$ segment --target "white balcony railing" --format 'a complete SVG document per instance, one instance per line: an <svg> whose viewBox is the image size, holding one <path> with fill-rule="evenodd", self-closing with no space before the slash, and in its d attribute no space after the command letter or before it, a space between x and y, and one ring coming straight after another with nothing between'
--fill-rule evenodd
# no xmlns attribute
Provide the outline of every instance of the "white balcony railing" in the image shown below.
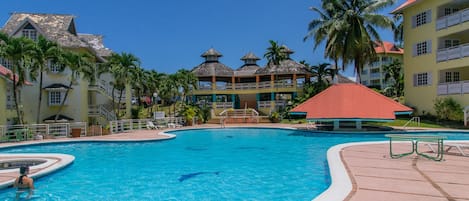
<svg viewBox="0 0 469 201"><path fill-rule="evenodd" d="M457 59L465 57L469 57L469 43L468 43L448 48L440 49L437 52L437 57L436 55L437 61L437 62L441 62L449 60Z"/></svg>
<svg viewBox="0 0 469 201"><path fill-rule="evenodd" d="M115 89L113 91L113 86L109 85L111 84L106 84L106 81L102 80L96 82L96 85L90 85L90 89L95 89L100 91L106 95L112 98L114 94L114 98L117 102L120 95L120 91ZM122 93L122 100L125 100L126 95L124 90Z"/></svg>
<svg viewBox="0 0 469 201"><path fill-rule="evenodd" d="M447 83L440 83L437 88L437 94L440 95L462 94L469 94L469 80L464 81L455 82Z"/></svg>
<svg viewBox="0 0 469 201"><path fill-rule="evenodd" d="M233 102L215 102L216 104L216 108L223 109L233 108Z"/></svg>
<svg viewBox="0 0 469 201"><path fill-rule="evenodd" d="M465 9L458 12L437 19L436 25L436 29L439 30L447 28L464 22L469 21L469 9Z"/></svg>
<svg viewBox="0 0 469 201"><path fill-rule="evenodd" d="M257 107L260 108L270 108L271 106L271 101L258 101L258 103Z"/></svg>

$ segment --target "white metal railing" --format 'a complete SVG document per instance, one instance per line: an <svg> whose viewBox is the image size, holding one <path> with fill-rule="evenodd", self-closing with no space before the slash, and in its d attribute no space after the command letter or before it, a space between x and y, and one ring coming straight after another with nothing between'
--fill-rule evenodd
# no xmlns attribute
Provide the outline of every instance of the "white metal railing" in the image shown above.
<svg viewBox="0 0 469 201"><path fill-rule="evenodd" d="M440 62L450 60L457 59L465 57L469 57L469 43L465 43L467 44L462 44L454 47L438 49L436 59L437 57L437 62Z"/></svg>
<svg viewBox="0 0 469 201"><path fill-rule="evenodd" d="M403 125L404 130L409 124L413 122L417 124L417 127L420 127L420 117L413 117Z"/></svg>
<svg viewBox="0 0 469 201"><path fill-rule="evenodd" d="M235 88L236 90L245 89L255 89L257 88L256 83L235 83Z"/></svg>
<svg viewBox="0 0 469 201"><path fill-rule="evenodd" d="M454 82L446 83L442 83L438 84L437 90L437 94L440 95L459 94L469 94L469 80L465 80L465 81Z"/></svg>
<svg viewBox="0 0 469 201"><path fill-rule="evenodd" d="M436 20L436 29L439 30L447 28L464 22L469 21L469 8L468 8L452 14L450 15L444 16Z"/></svg>
<svg viewBox="0 0 469 201"><path fill-rule="evenodd" d="M216 108L232 108L233 106L233 102L215 102L216 106Z"/></svg>
<svg viewBox="0 0 469 201"><path fill-rule="evenodd" d="M258 101L257 106L259 108L270 108L271 106L271 101Z"/></svg>
<svg viewBox="0 0 469 201"><path fill-rule="evenodd" d="M93 116L94 115L103 116L106 120L111 121L111 120L115 120L117 119L115 114L113 111L109 111L106 107L107 106L100 104L102 105L90 105L88 111L89 115Z"/></svg>
<svg viewBox="0 0 469 201"><path fill-rule="evenodd" d="M145 128L148 121L151 121L151 119L126 119L122 120L110 121L110 132L113 133L118 133L125 132L133 130L137 130Z"/></svg>
<svg viewBox="0 0 469 201"><path fill-rule="evenodd" d="M118 101L120 95L120 91L116 89L115 88L113 92L113 86L105 83L107 82L103 80L99 80L101 81L96 82L96 85L90 85L90 88L93 89L97 89L102 92L106 95L112 98L114 94L115 101ZM124 99L126 98L125 89L122 93L122 99Z"/></svg>
<svg viewBox="0 0 469 201"><path fill-rule="evenodd" d="M73 129L80 129L80 136L87 136L88 129L86 122L76 122L72 123L62 123L40 124L35 124L13 125L8 125L0 126L0 138L2 142L13 141L33 140L34 139L51 137L52 138L70 137L71 131Z"/></svg>

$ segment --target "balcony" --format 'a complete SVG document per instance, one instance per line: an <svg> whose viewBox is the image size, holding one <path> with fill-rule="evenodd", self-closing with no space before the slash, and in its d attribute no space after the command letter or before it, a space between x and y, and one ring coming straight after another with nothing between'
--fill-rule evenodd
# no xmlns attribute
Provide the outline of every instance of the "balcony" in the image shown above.
<svg viewBox="0 0 469 201"><path fill-rule="evenodd" d="M372 73L370 74L370 78L381 78L381 73L377 72L379 73Z"/></svg>
<svg viewBox="0 0 469 201"><path fill-rule="evenodd" d="M443 95L462 94L469 94L469 80L465 80L465 81L454 82L448 83L441 83L438 85L437 92L438 95Z"/></svg>
<svg viewBox="0 0 469 201"><path fill-rule="evenodd" d="M272 85L270 81L265 81L263 82L259 82L257 85L255 82L247 83L235 83L234 88L231 83L228 83L224 85L217 85L216 89L219 90L244 90L261 89L265 89L272 88ZM282 81L278 81L274 83L274 87L277 88L293 88L295 87L294 83ZM201 85L199 85L198 90L201 91L208 91L212 90L211 86ZM297 88L300 88L304 86L301 84L297 84Z"/></svg>
<svg viewBox="0 0 469 201"><path fill-rule="evenodd" d="M469 9L464 9L464 10L454 13L450 15L439 18L436 23L436 30L446 29L446 28L463 23L467 21L469 21Z"/></svg>
<svg viewBox="0 0 469 201"><path fill-rule="evenodd" d="M448 48L440 49L437 51L437 55L436 56L437 62L442 62L444 61L457 59L465 57L469 57L469 43L468 43Z"/></svg>

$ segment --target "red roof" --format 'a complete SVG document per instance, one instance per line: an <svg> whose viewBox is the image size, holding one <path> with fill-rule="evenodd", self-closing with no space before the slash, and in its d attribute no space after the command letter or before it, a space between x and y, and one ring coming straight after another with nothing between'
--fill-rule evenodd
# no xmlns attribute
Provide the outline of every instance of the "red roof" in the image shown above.
<svg viewBox="0 0 469 201"><path fill-rule="evenodd" d="M412 5L416 2L420 0L407 0L406 2L402 4L391 12L392 13L396 14L397 13L401 13L402 10Z"/></svg>
<svg viewBox="0 0 469 201"><path fill-rule="evenodd" d="M291 110L290 113L307 113L306 119L353 119L388 120L395 119L395 112L411 112L412 109L397 102L366 87L366 86L356 83L346 83L342 84L335 84Z"/></svg>
<svg viewBox="0 0 469 201"><path fill-rule="evenodd" d="M9 80L13 80L14 79L16 83L17 81L18 83L18 75L15 74L14 78L13 77L11 70L1 65L0 66L0 75L1 75L9 79ZM30 82L26 81L23 83L27 85L33 85Z"/></svg>
<svg viewBox="0 0 469 201"><path fill-rule="evenodd" d="M388 53L399 54L403 54L404 52L405 51L401 48L399 48L392 43L390 42L382 41L383 45L382 47L380 43L376 43L375 52L378 53Z"/></svg>

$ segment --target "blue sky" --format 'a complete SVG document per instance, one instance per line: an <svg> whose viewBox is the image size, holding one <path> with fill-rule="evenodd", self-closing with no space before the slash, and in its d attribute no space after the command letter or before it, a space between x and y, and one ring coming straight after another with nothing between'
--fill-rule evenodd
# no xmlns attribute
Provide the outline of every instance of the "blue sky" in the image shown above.
<svg viewBox="0 0 469 201"><path fill-rule="evenodd" d="M202 53L212 47L224 54L220 61L235 70L243 64L240 58L248 52L252 52L261 58L269 45L268 41L273 40L286 45L296 53L291 56L295 61L305 60L311 64L329 62L323 58L323 47L318 47L314 52L312 41L303 41L309 21L318 16L307 9L312 6L320 6L320 0L198 0L171 0L167 1L155 0L77 0L73 1L55 0L2 0L2 5L0 9L0 27L6 22L12 12L52 13L63 14L71 14L76 16L76 25L78 33L89 33L105 35L104 44L116 52L129 52L140 58L144 69L154 69L159 72L174 73L180 68L191 69L203 62ZM392 41L392 33L384 30L380 32L383 40ZM382 12L387 13L406 0L398 0L396 4ZM347 71L342 73L348 76L354 76L351 66ZM267 60L261 59L258 64L264 66Z"/></svg>

